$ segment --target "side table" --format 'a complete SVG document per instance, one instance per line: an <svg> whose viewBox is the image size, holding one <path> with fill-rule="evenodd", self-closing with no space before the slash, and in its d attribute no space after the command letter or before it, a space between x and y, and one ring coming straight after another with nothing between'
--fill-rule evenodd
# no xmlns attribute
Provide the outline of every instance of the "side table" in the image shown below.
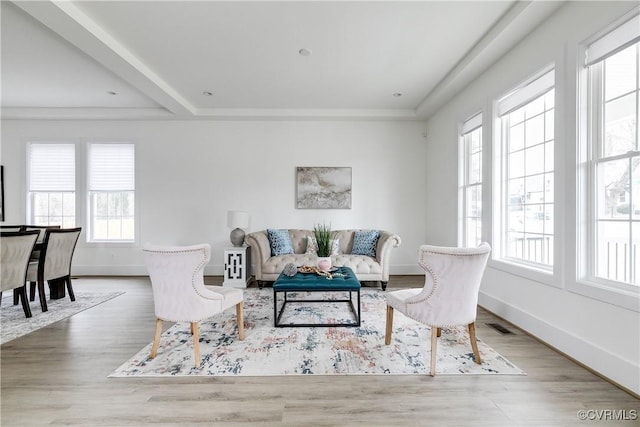
<svg viewBox="0 0 640 427"><path fill-rule="evenodd" d="M234 247L226 248L224 252L224 275L223 286L238 288L246 288L250 279L251 257L251 248L248 246L243 246L239 247Z"/></svg>

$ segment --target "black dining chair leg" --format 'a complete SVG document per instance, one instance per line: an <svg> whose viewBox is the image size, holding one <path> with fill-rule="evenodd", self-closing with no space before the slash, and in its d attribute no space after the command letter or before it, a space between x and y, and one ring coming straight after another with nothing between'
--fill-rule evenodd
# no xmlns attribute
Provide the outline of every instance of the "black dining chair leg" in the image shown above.
<svg viewBox="0 0 640 427"><path fill-rule="evenodd" d="M44 280L38 280L38 291L42 312L44 312L48 311L48 309L46 301L46 297L44 287Z"/></svg>
<svg viewBox="0 0 640 427"><path fill-rule="evenodd" d="M75 301L75 296L74 294L70 276L66 276L64 280L66 281L67 290L69 294L71 301Z"/></svg>
<svg viewBox="0 0 640 427"><path fill-rule="evenodd" d="M13 292L17 291L20 296L22 303L23 310L26 318L30 318L33 316L32 315L27 296L26 284L20 288L16 288Z"/></svg>
<svg viewBox="0 0 640 427"><path fill-rule="evenodd" d="M34 301L35 300L36 288L36 282L30 282L30 301Z"/></svg>
<svg viewBox="0 0 640 427"><path fill-rule="evenodd" d="M17 305L19 301L19 296L20 294L17 287L13 291L13 305Z"/></svg>

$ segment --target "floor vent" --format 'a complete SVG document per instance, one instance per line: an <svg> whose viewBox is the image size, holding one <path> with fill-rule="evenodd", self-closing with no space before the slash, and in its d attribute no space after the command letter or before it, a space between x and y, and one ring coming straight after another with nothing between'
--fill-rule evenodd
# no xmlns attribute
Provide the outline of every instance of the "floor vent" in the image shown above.
<svg viewBox="0 0 640 427"><path fill-rule="evenodd" d="M486 324L499 332L503 334L512 334L512 332L508 329L501 325L497 323L488 323Z"/></svg>

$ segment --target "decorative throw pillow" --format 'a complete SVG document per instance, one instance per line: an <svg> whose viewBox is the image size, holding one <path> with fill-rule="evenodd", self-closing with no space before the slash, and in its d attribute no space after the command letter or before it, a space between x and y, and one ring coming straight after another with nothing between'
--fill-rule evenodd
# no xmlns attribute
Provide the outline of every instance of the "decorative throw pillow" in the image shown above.
<svg viewBox="0 0 640 427"><path fill-rule="evenodd" d="M370 230L368 231L356 231L354 234L354 241L353 245L352 254L367 255L372 257L376 257L376 248L378 239L380 234L378 230Z"/></svg>
<svg viewBox="0 0 640 427"><path fill-rule="evenodd" d="M335 239L331 239L330 241L331 251L331 256L336 256L340 254L340 242L339 238Z"/></svg>
<svg viewBox="0 0 640 427"><path fill-rule="evenodd" d="M308 255L317 255L317 245L315 237L312 235L307 235L307 245L305 254Z"/></svg>
<svg viewBox="0 0 640 427"><path fill-rule="evenodd" d="M270 244L272 256L276 256L286 254L293 254L294 252L293 246L288 230L284 229L267 229L268 236Z"/></svg>

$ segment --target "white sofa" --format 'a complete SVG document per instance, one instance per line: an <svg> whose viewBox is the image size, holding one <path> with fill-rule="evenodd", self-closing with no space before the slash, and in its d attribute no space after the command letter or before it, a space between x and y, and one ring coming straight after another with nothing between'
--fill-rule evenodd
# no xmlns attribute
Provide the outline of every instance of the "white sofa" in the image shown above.
<svg viewBox="0 0 640 427"><path fill-rule="evenodd" d="M402 244L399 236L390 232L381 230L378 238L375 257L353 254L351 252L353 246L354 234L357 230L336 230L332 232L332 239L339 239L339 249L338 254L331 257L333 266L343 266L350 267L356 275L359 281L380 281L384 291L389 280L390 250ZM312 230L296 229L288 229L294 251L292 254L272 256L271 248L267 231L263 230L251 233L246 236L246 242L251 248L254 265L253 272L260 288L268 281L274 282L289 262L298 266L309 265L316 266L318 256L305 254L307 247L307 236L313 234Z"/></svg>

